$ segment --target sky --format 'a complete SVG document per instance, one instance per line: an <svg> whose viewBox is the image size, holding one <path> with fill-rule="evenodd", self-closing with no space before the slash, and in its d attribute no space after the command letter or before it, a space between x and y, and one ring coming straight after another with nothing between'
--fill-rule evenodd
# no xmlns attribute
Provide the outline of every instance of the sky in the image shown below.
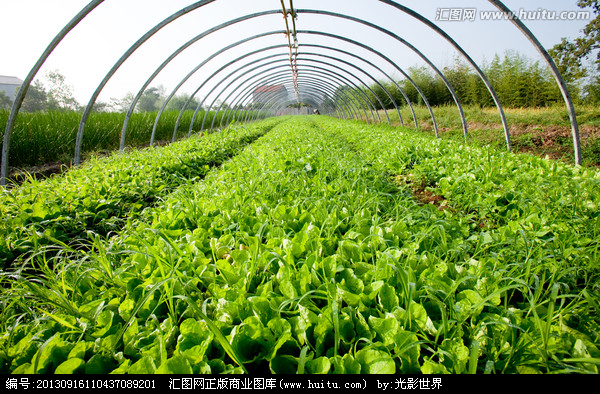
<svg viewBox="0 0 600 394"><path fill-rule="evenodd" d="M170 15L196 2L192 0L106 0L69 33L48 59L38 74L39 79L49 71L59 71L73 88L76 99L86 105L100 83L127 49L149 30ZM194 43L168 64L151 82L151 86L162 86L167 93L195 93L209 101L220 91L226 91L227 81L243 81L244 71L233 66L213 77L219 70L242 55L267 46L288 44L284 34L273 34L241 44L209 61L209 56L229 45L261 33L284 30L285 21L281 14L254 17L219 30ZM121 98L129 92L137 93L152 74L169 56L194 37L231 20L263 11L282 9L280 0L216 0L183 16L159 31L127 59L100 92L99 101ZM365 73L354 72L359 80L369 83L382 70L388 75L399 76L398 70L425 64L421 56L387 34L359 23L328 15L300 12L296 24L298 31L313 31L297 35L300 45L308 45L306 51L316 51L315 44L343 49L378 66L372 68L352 57L338 53L339 58L361 67ZM0 74L24 79L55 35L87 4L90 0L0 0L0 35L3 39L0 60ZM483 20L483 11L498 10L485 0L396 0L401 4L418 12L444 30L480 65L512 49L534 60L542 59L530 42L507 20ZM379 0L294 0L294 8L301 10L323 10L360 18L400 37L415 47L439 68L453 64L459 52L438 34L419 21ZM590 20L545 20L539 19L523 21L545 48L550 48L564 37L571 39L581 35L581 31ZM533 16L535 11L561 12L579 11L575 0L505 0L504 4L518 14L524 11ZM466 10L475 10L473 20L450 20ZM364 44L374 50L370 51L331 36L335 34ZM247 60L286 52L282 48L249 56ZM190 73L202 61L206 63L198 72ZM217 85L219 75L224 81ZM372 51L385 55L386 60ZM348 71L353 68L341 66Z"/></svg>

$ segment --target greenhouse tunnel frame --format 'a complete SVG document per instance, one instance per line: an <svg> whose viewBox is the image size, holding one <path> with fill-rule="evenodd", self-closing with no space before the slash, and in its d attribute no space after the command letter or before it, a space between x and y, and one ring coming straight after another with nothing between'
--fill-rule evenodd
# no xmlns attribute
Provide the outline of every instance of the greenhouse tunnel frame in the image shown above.
<svg viewBox="0 0 600 394"><path fill-rule="evenodd" d="M298 54L298 34L310 34L310 32L296 29L295 19L301 14L316 14L328 17L339 18L363 25L392 37L420 56L441 77L453 96L458 108L466 139L468 130L463 110L451 84L447 80L442 72L417 48L398 35L375 24L353 16L325 10L293 9L287 10L283 0L283 9L271 10L245 15L214 27L202 33L205 37L215 31L255 17L282 13L286 22L290 54L288 67L292 68L291 81L296 90L296 96L299 101L298 86L298 78L299 70L294 68L297 64ZM13 102L3 136L0 176L0 184L6 187L9 165L10 138L15 126L17 117L27 93L37 74L53 52L70 32L101 4L105 0L92 0L71 19L51 41L27 75ZM145 33L123 54L100 83L92 95L83 113L77 134L74 162L75 167L80 164L80 149L87 120L101 92L117 71L133 54L153 36L166 26L176 21L183 16L195 11L200 11L203 6L217 2L217 0L203 0L191 4L170 15ZM537 38L517 16L509 20L539 53L555 79L567 108L572 135L575 164L580 165L582 160L579 128L574 106L567 84L553 60ZM486 86L498 110L505 136L507 149L511 151L510 130L501 103L486 75L470 56L449 34L421 14L397 2L389 0L373 0L393 8L417 20L446 40L472 67ZM488 2L502 12L512 13L500 0L488 0ZM164 65L202 38L179 47L181 51L166 59ZM287 19L290 14L294 23L293 39L296 51L296 59L293 54L292 37ZM158 67L147 81L152 81L164 68ZM120 144L121 149L126 135L126 123L124 123ZM137 99L147 89L147 84L138 94ZM416 129L419 127L413 111ZM434 120L432 108L427 105ZM363 69L357 67L358 71L365 73ZM397 110L397 103L392 99ZM319 54L322 58L327 55ZM312 69L320 69L313 66ZM437 124L435 127L437 136ZM320 48L329 51L327 48Z"/></svg>

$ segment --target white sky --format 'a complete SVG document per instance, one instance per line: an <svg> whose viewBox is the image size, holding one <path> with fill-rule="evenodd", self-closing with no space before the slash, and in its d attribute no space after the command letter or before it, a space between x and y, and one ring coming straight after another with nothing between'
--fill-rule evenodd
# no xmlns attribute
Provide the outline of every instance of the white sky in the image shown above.
<svg viewBox="0 0 600 394"><path fill-rule="evenodd" d="M38 75L42 77L47 70L59 70L73 87L77 99L83 104L87 103L95 89L115 63L134 42L159 22L184 7L193 4L194 0L106 0L69 34L50 57ZM112 97L121 98L128 92L136 93L157 67L172 53L187 41L210 28L235 18L259 11L281 9L280 0L218 0L179 19L155 35L125 62L102 92L99 101L107 101ZM0 0L0 36L3 40L0 58L0 75L17 76L23 80L46 47L63 26L87 4L89 0ZM400 0L396 2L415 10L444 29L478 62L490 61L496 53L502 55L508 50L516 50L537 61L539 55L510 21L482 21L479 17L473 22L435 21L437 8L476 8L477 12L496 9L486 0ZM352 15L381 26L406 39L433 60L440 69L453 63L456 52L447 42L420 22L376 0L294 0L296 9L322 9ZM166 67L151 85L163 85L168 93L197 65L217 50L246 37L263 32L284 29L285 23L280 14L248 20L213 34L190 47ZM301 14L297 22L298 30L314 30L338 34L362 42L383 53L404 69L423 63L413 52L383 34L354 23L331 17ZM540 21L524 21L547 49L565 37L576 38L588 21ZM185 84L179 92L191 93L214 71L230 60L261 46L288 43L285 36L278 35L253 41L212 61ZM575 0L504 0L505 4L514 11L524 10L579 11ZM379 60L376 56L340 41L311 35L299 35L300 44L323 44L347 49L374 62ZM390 74L398 74L384 62L379 64Z"/></svg>

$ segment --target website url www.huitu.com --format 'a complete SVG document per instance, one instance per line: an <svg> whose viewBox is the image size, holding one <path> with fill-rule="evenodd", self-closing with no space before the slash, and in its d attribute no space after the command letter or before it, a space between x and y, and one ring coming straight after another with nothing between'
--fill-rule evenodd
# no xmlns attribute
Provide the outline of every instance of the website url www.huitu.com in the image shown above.
<svg viewBox="0 0 600 394"><path fill-rule="evenodd" d="M436 21L474 21L478 18L483 21L506 20L512 20L516 19L525 20L548 21L562 21L591 20L591 11L553 11L539 8L533 11L522 9L516 12L490 11L479 11L474 8L438 8L436 15Z"/></svg>

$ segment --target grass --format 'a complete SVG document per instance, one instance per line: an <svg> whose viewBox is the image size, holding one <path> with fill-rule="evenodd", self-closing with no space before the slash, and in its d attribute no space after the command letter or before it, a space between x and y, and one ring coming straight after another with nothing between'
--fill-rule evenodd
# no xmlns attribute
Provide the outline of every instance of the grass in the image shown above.
<svg viewBox="0 0 600 394"><path fill-rule="evenodd" d="M49 112L45 113L23 113L19 115L11 140L9 163L13 177L21 179L29 172L44 175L61 172L71 165L74 153L75 140L81 114L73 112ZM567 162L573 162L573 147L568 114L564 106L543 108L505 108L507 120L511 128L513 151L550 157ZM84 159L118 149L124 114L112 113L93 113L88 121L83 142ZM493 146L499 149L507 149L498 113L496 108L482 108L469 106L464 108L469 127L470 143ZM583 165L600 167L600 116L595 108L580 106L577 110L582 145ZM133 115L128 128L127 147L141 147L149 144L157 113L138 113ZM443 139L465 140L457 108L453 106L434 107L434 114ZM173 127L179 115L178 111L167 111L162 116L157 128L156 143L160 145L172 141ZM415 111L421 130L433 135L433 126L428 109L423 106L415 106ZM179 137L186 137L193 112L187 110L182 119L179 129ZM412 114L407 107L402 107L400 112L406 126L413 126ZM0 126L3 130L9 115L8 111L0 111ZM203 118L202 113L195 118L194 132L200 131ZM398 114L394 111L388 111L392 124L400 125ZM214 113L207 117L206 127L210 126Z"/></svg>
<svg viewBox="0 0 600 394"><path fill-rule="evenodd" d="M77 112L70 112L50 111L52 112L19 113L11 139L9 158L9 165L14 169L24 169L36 172L45 167L52 167L49 171L57 171L62 166L71 166L74 154L76 137L81 119L81 114ZM96 154L110 152L119 149L121 131L126 114L118 113L92 113L86 124L82 149L84 159ZM127 147L141 147L149 145L157 112L133 114L128 126ZM157 127L155 140L158 145L172 140L175 124L180 111L166 111L162 115ZM187 137L193 111L186 111L181 120L178 132L178 138ZM0 125L3 133L10 112L3 109L0 113ZM195 120L193 130L199 133L204 117L204 113L199 113ZM209 128L215 115L212 111L208 114L204 128ZM217 115L216 126L218 128L224 112Z"/></svg>
<svg viewBox="0 0 600 394"><path fill-rule="evenodd" d="M202 137L198 135L163 147L151 147L130 152L126 155L116 153L106 156L92 158L82 165L61 176L40 180L31 179L21 186L3 190L0 194L1 205L0 236L0 266L6 268L13 265L13 260L19 257L22 261L50 245L79 244L78 248L96 236L105 236L132 219L144 209L154 204L182 184L204 176L214 167L218 166L245 146L266 132L277 119L273 118L268 122L261 122L263 128L245 129L215 133Z"/></svg>
<svg viewBox="0 0 600 394"><path fill-rule="evenodd" d="M184 181L113 231L110 237L95 237L92 247L81 250L53 245L56 253L29 256L37 272L3 272L0 301L0 373L265 373L478 373L564 373L597 374L600 357L599 294L600 185L597 171L528 155L517 155L487 147L471 146L407 129L315 116L282 118L268 125L268 132L201 177ZM265 122L233 127L230 131L256 134ZM414 191L425 190L440 198L425 202ZM147 153L159 156L173 145ZM129 181L132 194L141 186Z"/></svg>
<svg viewBox="0 0 600 394"><path fill-rule="evenodd" d="M518 153L528 153L543 157L548 155L552 158L569 163L574 162L572 135L568 113L564 105L540 108L504 108L505 115L510 128L513 150ZM464 110L469 132L469 142L484 146L488 145L501 149L506 149L506 141L497 108L481 108L467 105ZM600 115L594 106L578 106L576 110L580 131L583 161L582 165L600 167ZM433 109L441 137L464 142L464 135L457 106L442 106ZM434 136L433 122L426 106L415 106L415 112L421 129ZM414 126L409 108L403 107L400 112L406 126ZM388 111L392 124L399 125L400 121L396 111Z"/></svg>

